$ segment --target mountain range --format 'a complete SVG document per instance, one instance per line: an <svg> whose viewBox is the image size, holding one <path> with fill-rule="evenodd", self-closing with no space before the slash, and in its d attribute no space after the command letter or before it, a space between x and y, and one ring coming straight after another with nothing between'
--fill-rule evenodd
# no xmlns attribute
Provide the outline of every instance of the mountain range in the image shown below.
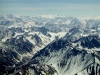
<svg viewBox="0 0 100 75"><path fill-rule="evenodd" d="M8 14L10 15L4 15L0 16L0 74L2 75L6 74L13 75L25 75L29 74L34 75L100 75L100 19L98 18L94 19L96 18L85 19L72 17L62 16L55 16L51 18L47 17L39 16L35 17L25 16L19 16L12 14ZM23 74L26 73L28 74Z"/></svg>

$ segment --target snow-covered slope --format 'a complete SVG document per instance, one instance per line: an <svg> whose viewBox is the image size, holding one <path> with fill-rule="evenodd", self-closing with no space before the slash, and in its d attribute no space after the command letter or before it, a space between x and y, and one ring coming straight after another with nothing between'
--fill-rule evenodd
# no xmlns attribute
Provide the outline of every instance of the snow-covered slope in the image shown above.
<svg viewBox="0 0 100 75"><path fill-rule="evenodd" d="M65 31L59 32L52 32L45 27L45 23L49 21L50 19L45 18L41 17L35 17L23 16L19 16L12 14L8 15L6 15L0 16L0 55L1 53L0 58L1 61L0 62L1 65L5 65L8 70L10 70L9 67L13 68L13 66L16 67L18 65L23 65L27 63L36 52L43 48L47 45L52 41L60 38L64 36L66 32ZM5 62L9 61L8 62L8 63ZM1 68L0 68L1 70L3 69ZM3 70L5 70L4 68ZM3 59L5 60L2 60Z"/></svg>
<svg viewBox="0 0 100 75"><path fill-rule="evenodd" d="M4 73L9 72L13 72L15 68L16 69L19 71L22 66L26 64L30 64L30 66L36 62L36 65L41 65L41 66L39 66L41 71L41 68L43 67L45 71L45 67L49 68L47 70L48 74L49 72L53 74L60 74L64 75L64 73L68 74L69 75L73 74L78 73L92 63L93 59L91 53L94 53L95 51L97 61L99 61L100 59L98 52L100 51L99 49L100 25L100 19L83 19L71 17L61 16L53 16L52 18L47 16L46 17L42 16L33 17L25 16L19 16L12 14L8 15L4 15L0 16L0 71ZM74 72L69 73L70 71L75 69L77 68L72 68L72 66L76 67L80 65L81 67L76 71L72 71ZM28 63L32 56L34 58ZM86 64L84 67L79 63L82 63L83 65ZM47 64L46 66L42 65L41 64ZM70 68L67 66L70 65ZM36 69L37 71L37 67L35 67ZM74 62L75 64L75 65L73 64ZM86 62L88 61L89 63ZM37 62L38 60L38 64Z"/></svg>
<svg viewBox="0 0 100 75"><path fill-rule="evenodd" d="M100 74L99 70L100 72L100 54L99 56L100 50L100 38L98 34L92 34L89 32L90 33L85 33L85 31L83 30L80 31L80 27L79 29L75 27L74 30L72 29L63 37L65 38L62 38L54 42L53 42L47 46L43 49L36 53L30 61L29 64L32 67L34 67L34 65L44 65L44 64L46 65L53 66L57 72L58 75L98 75ZM82 36L80 35L79 37L79 33L82 34L84 33L88 36Z"/></svg>

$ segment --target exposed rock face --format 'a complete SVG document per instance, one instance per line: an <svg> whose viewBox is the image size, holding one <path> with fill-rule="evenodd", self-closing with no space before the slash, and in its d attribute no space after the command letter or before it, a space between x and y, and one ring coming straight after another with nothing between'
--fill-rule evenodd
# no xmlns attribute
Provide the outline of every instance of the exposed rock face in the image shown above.
<svg viewBox="0 0 100 75"><path fill-rule="evenodd" d="M31 70L32 69L33 72L34 70L34 75L58 75L57 71L55 69L52 65L44 65L40 66L36 65L38 66L32 66Z"/></svg>
<svg viewBox="0 0 100 75"><path fill-rule="evenodd" d="M80 72L75 75L100 75L100 64L95 63L93 64L92 64Z"/></svg>
<svg viewBox="0 0 100 75"><path fill-rule="evenodd" d="M91 74L98 75L100 74L100 28L100 19L94 20L96 19L90 19L86 20L70 17L63 17L57 16L51 19L49 18L45 18L40 16L36 17L20 16L10 15L6 15L8 16L0 16L0 74L2 75L6 74L10 74L15 75L15 74L20 75L28 75L26 74L36 75L40 74L45 75L81 75L87 75Z"/></svg>
<svg viewBox="0 0 100 75"><path fill-rule="evenodd" d="M100 72L100 54L99 56L100 52L99 50L100 44L99 46L100 42L100 37L97 35L92 35L88 36L90 35L83 37L84 36L80 37L79 37L75 40L73 40L73 41L68 38L70 37L65 38L65 37L58 40L54 42L53 42L47 46L46 47L35 54L29 63L29 65L36 64L41 65L45 64L49 65L52 64L52 65L55 69L57 71L58 75L82 75L80 74L85 75L98 75L100 74L99 70ZM77 36L76 35L72 35L72 39L73 37L76 38L73 36ZM77 34L76 32L75 34Z"/></svg>

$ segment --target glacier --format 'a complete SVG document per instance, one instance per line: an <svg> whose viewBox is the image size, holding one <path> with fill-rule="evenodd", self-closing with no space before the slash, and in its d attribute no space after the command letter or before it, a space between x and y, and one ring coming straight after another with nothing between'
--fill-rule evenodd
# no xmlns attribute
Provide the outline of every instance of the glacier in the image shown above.
<svg viewBox="0 0 100 75"><path fill-rule="evenodd" d="M45 16L45 15L33 17L27 16L20 16L12 14L8 14L10 15L1 15L0 18L0 75L8 74L9 75L18 75L16 74L22 75L24 70L27 74L32 75L100 75L100 20L99 16L94 18L79 18L64 16L54 16L50 15Z"/></svg>

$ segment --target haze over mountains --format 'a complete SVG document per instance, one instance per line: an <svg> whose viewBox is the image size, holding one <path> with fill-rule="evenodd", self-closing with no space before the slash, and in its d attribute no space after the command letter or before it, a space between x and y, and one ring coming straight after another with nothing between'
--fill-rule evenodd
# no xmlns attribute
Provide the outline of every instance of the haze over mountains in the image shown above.
<svg viewBox="0 0 100 75"><path fill-rule="evenodd" d="M25 72L29 70L29 72L28 73L32 75L100 75L100 19L98 15L98 17L85 19L72 17L60 16L40 16L34 17L24 16L20 16L12 14L8 15L6 15L0 16L0 73L1 75L6 74L10 74L15 75L18 73L21 75L22 72L22 74L24 73L20 70L25 70Z"/></svg>

